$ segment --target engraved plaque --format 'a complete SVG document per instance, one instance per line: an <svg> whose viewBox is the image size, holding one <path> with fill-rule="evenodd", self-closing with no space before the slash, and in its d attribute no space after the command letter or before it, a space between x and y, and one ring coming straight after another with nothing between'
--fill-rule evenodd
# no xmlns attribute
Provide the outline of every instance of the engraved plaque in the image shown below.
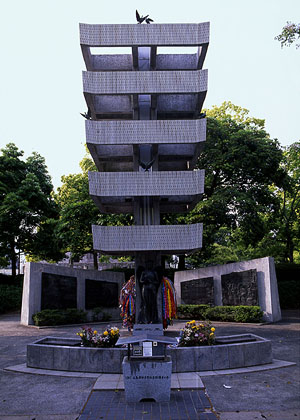
<svg viewBox="0 0 300 420"><path fill-rule="evenodd" d="M85 296L85 309L92 309L96 307L118 307L118 284L113 282L109 282L92 280L86 279L85 282L86 291Z"/></svg>
<svg viewBox="0 0 300 420"><path fill-rule="evenodd" d="M250 306L252 305L257 307L258 303L257 272L255 268L254 270L250 270L239 272L233 272L229 274L221 276L222 292L222 297L223 305L230 305L235 306L242 305Z"/></svg>
<svg viewBox="0 0 300 420"><path fill-rule="evenodd" d="M77 308L77 281L76 277L67 276L43 272L42 275L42 281L41 304L41 310L46 309L58 309Z"/></svg>
<svg viewBox="0 0 300 420"><path fill-rule="evenodd" d="M187 304L209 304L214 305L214 286L213 277L205 278L197 279L181 282L181 295L182 303Z"/></svg>

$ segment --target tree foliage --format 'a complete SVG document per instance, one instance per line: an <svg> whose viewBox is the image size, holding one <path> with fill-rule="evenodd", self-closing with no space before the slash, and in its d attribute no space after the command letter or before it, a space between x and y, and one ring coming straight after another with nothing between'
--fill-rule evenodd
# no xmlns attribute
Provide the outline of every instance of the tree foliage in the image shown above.
<svg viewBox="0 0 300 420"><path fill-rule="evenodd" d="M264 120L249 117L249 111L236 106L229 102L225 102L219 107L213 107L207 114L208 131L204 149L198 160L198 167L206 169L204 198L187 217L187 223L200 222L204 223L203 249L196 257L192 258L194 263L201 264L234 261L251 254L269 231L280 206L278 197L271 188L273 186L282 187L286 177L286 173L280 165L283 155L278 141L270 139L264 128Z"/></svg>
<svg viewBox="0 0 300 420"><path fill-rule="evenodd" d="M2 258L6 257L11 261L13 274L15 276L16 266L17 251L23 251L30 255L36 247L37 241L44 247L45 243L42 231L42 226L48 220L57 218L57 209L51 194L53 189L52 183L46 167L44 158L35 152L25 160L22 159L24 153L17 148L14 143L9 143L5 148L1 149L0 163L0 251ZM46 247L48 252L48 257L52 256L53 251L52 247Z"/></svg>
<svg viewBox="0 0 300 420"><path fill-rule="evenodd" d="M92 160L87 153L80 163L82 173L78 174L73 174L62 177L63 185L59 188L55 199L60 208L60 218L57 232L60 239L62 241L65 252L70 252L73 260L79 260L85 253L94 253L94 263L96 269L97 263L97 253L93 251L92 224L105 225L127 225L132 223L132 218L128 215L101 214L89 194L89 189L88 172L96 169Z"/></svg>
<svg viewBox="0 0 300 420"><path fill-rule="evenodd" d="M300 24L296 24L291 22L287 22L287 24L283 27L282 31L279 35L275 37L275 40L277 40L281 42L281 48L285 47L285 46L289 47L291 45L297 40L300 38ZM296 48L299 48L300 44L296 44Z"/></svg>

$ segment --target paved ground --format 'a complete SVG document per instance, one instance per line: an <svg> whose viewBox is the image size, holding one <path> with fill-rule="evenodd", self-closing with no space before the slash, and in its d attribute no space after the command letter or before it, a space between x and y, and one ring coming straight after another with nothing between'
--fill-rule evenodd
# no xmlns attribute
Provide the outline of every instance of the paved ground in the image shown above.
<svg viewBox="0 0 300 420"><path fill-rule="evenodd" d="M181 420L217 420L216 415L211 410L211 404L207 396L203 390L196 390L194 391L185 390L181 391L171 391L170 402L164 403L147 402L133 403L126 403L124 392L114 392L104 391L100 392L94 391L91 395L79 420L94 420L99 419L112 420L110 419L119 420L131 419L138 420L164 420L168 419Z"/></svg>
<svg viewBox="0 0 300 420"><path fill-rule="evenodd" d="M300 313L295 311L286 311L282 322L266 325L240 325L229 323L215 323L217 335L245 333L251 332L272 340L273 354L274 358L298 363L296 366L267 371L211 376L206 376L202 379L211 402L220 420L250 420L254 419L293 420L300 417ZM4 371L3 369L9 366L26 363L26 344L48 335L73 337L80 328L72 327L38 329L19 326L19 314L0 315L0 420L76 420L81 413L82 420L95 420L99 418L112 419L116 416L104 417L103 412L95 417L84 417L83 407L88 408L87 400L99 405L94 398L102 400L104 396L103 391L91 392L97 378L45 376ZM125 413L124 392L107 391L105 401L118 401L119 412ZM134 420L148 419L154 403L148 403L147 407L137 409ZM176 335L183 323L177 321L174 326L169 330L169 334ZM178 407L177 399L180 394L172 391L173 406ZM184 419L178 412L178 416L169 414L166 419ZM186 419L192 418L205 419L210 417L192 417L187 413ZM96 325L98 330L104 329L105 325ZM161 419L152 415L152 420ZM189 394L193 391L183 391Z"/></svg>

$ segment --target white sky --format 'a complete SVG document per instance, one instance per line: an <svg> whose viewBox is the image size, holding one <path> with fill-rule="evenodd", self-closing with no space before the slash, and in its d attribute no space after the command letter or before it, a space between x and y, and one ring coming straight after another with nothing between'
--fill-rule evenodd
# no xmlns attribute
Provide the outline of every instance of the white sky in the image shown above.
<svg viewBox="0 0 300 420"><path fill-rule="evenodd" d="M142 15L148 14L158 23L194 23L211 21L210 44L204 67L208 68L209 80L208 92L204 106L208 108L215 104L220 105L225 99L248 109L252 116L266 120L266 128L272 138L277 138L282 145L288 145L299 140L300 98L300 50L293 47L282 49L274 37L279 34L286 21L300 22L300 0L190 0L184 1L170 0L135 1L74 0L0 0L1 9L0 20L0 47L1 55L0 78L0 148L13 141L27 156L34 150L44 156L55 187L60 186L60 176L80 172L79 163L85 152L84 120L79 113L87 110L82 92L81 72L84 68L79 42L78 23L135 23L135 13L136 7Z"/></svg>

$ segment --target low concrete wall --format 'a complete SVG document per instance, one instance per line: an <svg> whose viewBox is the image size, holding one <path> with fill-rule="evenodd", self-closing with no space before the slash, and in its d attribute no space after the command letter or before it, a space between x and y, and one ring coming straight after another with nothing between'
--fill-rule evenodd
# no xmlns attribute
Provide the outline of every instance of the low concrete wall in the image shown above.
<svg viewBox="0 0 300 420"><path fill-rule="evenodd" d="M25 269L22 300L21 319L21 324L26 325L33 325L32 315L41 310L42 280L42 273L56 274L57 275L75 277L77 282L77 308L85 310L85 280L87 279L99 281L105 281L119 284L118 285L118 296L125 279L125 275L121 272L115 272L91 270L79 269L51 264L33 263L26 263ZM105 312L111 315L113 319L118 319L120 316L120 311L118 307L113 308L104 308Z"/></svg>
<svg viewBox="0 0 300 420"><path fill-rule="evenodd" d="M281 320L281 313L274 260L272 257L266 257L264 258L221 265L201 268L193 270L189 270L177 272L175 274L174 282L176 291L178 304L183 303L181 299L181 283L189 280L213 277L214 281L214 291L215 305L222 305L222 295L221 276L225 274L253 269L257 269L257 279L259 304L264 313L263 317L264 321L275 322Z"/></svg>
<svg viewBox="0 0 300 420"><path fill-rule="evenodd" d="M123 359L127 354L127 349L123 348L103 348L73 347L81 342L75 338L63 339L65 338L46 337L31 344L27 345L27 367L68 371L107 373L122 373L122 363ZM264 364L272 362L272 355L271 342L258 336L251 334L246 334L257 341L255 341L232 344L227 344L211 346L193 347L186 347L168 348L167 353L172 359L172 372L176 373L185 372L216 370L252 366ZM57 342L57 345L44 345L48 342Z"/></svg>

